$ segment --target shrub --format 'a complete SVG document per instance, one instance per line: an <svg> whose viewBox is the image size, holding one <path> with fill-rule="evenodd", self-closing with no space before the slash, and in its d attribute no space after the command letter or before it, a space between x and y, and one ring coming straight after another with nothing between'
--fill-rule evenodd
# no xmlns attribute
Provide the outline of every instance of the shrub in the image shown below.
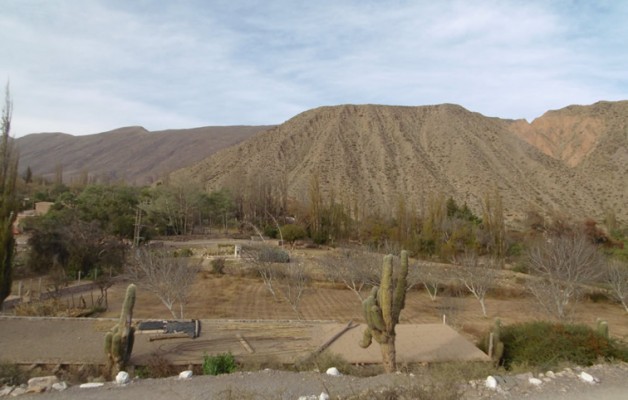
<svg viewBox="0 0 628 400"><path fill-rule="evenodd" d="M623 343L604 337L586 325L578 325L544 322L526 322L502 327L501 340L504 344L504 350L502 362L507 369L517 365L525 365L546 368L556 367L560 362L565 362L588 366L602 359L607 360L615 360L628 361L628 347ZM486 351L487 337L481 340L480 348Z"/></svg>
<svg viewBox="0 0 628 400"><path fill-rule="evenodd" d="M262 262L279 263L290 263L290 257L288 253L283 250L279 248L273 247L265 246L261 248L261 249L258 255L258 261Z"/></svg>
<svg viewBox="0 0 628 400"><path fill-rule="evenodd" d="M26 382L27 377L19 367L18 365L6 362L0 361L0 386L6 385L13 386L19 385Z"/></svg>
<svg viewBox="0 0 628 400"><path fill-rule="evenodd" d="M215 356L211 356L205 355L203 359L202 369L205 375L212 375L227 374L236 371L237 367L235 359L231 353L223 353Z"/></svg>
<svg viewBox="0 0 628 400"><path fill-rule="evenodd" d="M226 265L226 261L225 258L220 257L215 259L214 259L210 262L211 266L212 273L217 274L224 274L224 270Z"/></svg>
<svg viewBox="0 0 628 400"><path fill-rule="evenodd" d="M194 254L192 249L188 248L182 248L180 249L175 251L174 253L174 257L192 257Z"/></svg>
<svg viewBox="0 0 628 400"><path fill-rule="evenodd" d="M299 225L293 224L288 224L281 227L282 235L284 240L291 243L301 239L305 238L307 233L304 228Z"/></svg>
<svg viewBox="0 0 628 400"><path fill-rule="evenodd" d="M162 356L157 354L152 354L147 361L146 365L136 369L136 374L141 378L164 378L172 376L176 374L177 370L175 366Z"/></svg>

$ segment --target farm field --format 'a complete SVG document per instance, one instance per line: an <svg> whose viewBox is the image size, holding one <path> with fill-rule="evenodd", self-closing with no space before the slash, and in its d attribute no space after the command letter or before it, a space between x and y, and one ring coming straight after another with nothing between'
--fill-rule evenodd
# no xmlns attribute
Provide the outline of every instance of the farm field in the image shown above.
<svg viewBox="0 0 628 400"><path fill-rule="evenodd" d="M448 324L472 340L484 333L497 317L507 324L526 321L547 319L532 296L526 293L519 274L504 270L499 286L486 300L488 316L483 318L478 301L469 294L452 296L445 292L439 294L433 302L422 286L416 286L409 291L405 307L401 314L401 323L423 324L442 323L444 313ZM294 312L286 301L274 299L264 285L262 279L251 274L241 275L236 273L239 265L231 265L223 275L211 274L208 269L201 271L192 287L189 302L185 308L185 319L219 319L276 320L297 319ZM351 320L363 322L361 303L355 294L338 283L315 280L303 295L299 309L304 320L324 320L345 323ZM579 305L574 322L586 324L593 326L598 318L608 321L612 337L628 339L628 317L621 307L608 301L593 302L584 299ZM155 295L143 290L140 285L133 317L139 319L146 318L168 319L173 317ZM109 289L109 309L102 317L116 317L120 309L126 285L120 282ZM315 257L315 252L309 252L308 257Z"/></svg>

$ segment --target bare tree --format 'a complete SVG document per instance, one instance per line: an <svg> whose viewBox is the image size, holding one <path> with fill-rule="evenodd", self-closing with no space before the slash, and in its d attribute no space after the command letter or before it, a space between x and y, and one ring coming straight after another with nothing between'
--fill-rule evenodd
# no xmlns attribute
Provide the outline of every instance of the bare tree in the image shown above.
<svg viewBox="0 0 628 400"><path fill-rule="evenodd" d="M277 298L276 286L278 276L278 272L277 264L282 264L290 262L290 257L288 253L282 249L264 244L244 247L242 250L243 257L246 261L261 277L267 289L276 301L280 300Z"/></svg>
<svg viewBox="0 0 628 400"><path fill-rule="evenodd" d="M184 319L184 308L188 301L190 289L199 269L199 265L195 263L190 263L188 258L180 257L174 257L166 251L147 250L143 248L137 250L134 262L130 264L127 271L132 280L158 297L170 312L174 318ZM175 306L178 302L179 316L175 311Z"/></svg>
<svg viewBox="0 0 628 400"><path fill-rule="evenodd" d="M310 277L303 263L299 260L294 259L290 254L283 249L263 244L258 246L250 247L243 249L243 253L248 263L260 276L263 280L266 287L276 301L284 300L287 301L300 320L302 315L299 310L300 302L303 294L308 286L310 281Z"/></svg>
<svg viewBox="0 0 628 400"><path fill-rule="evenodd" d="M309 285L310 277L304 264L297 260L293 260L288 264L278 265L277 267L276 274L278 283L277 287L283 299L287 301L292 309L296 314L298 319L303 319L299 308L301 299L303 294Z"/></svg>
<svg viewBox="0 0 628 400"><path fill-rule="evenodd" d="M606 280L610 287L613 295L622 305L628 314L628 265L619 261L613 260L607 265L606 272Z"/></svg>
<svg viewBox="0 0 628 400"><path fill-rule="evenodd" d="M334 254L329 254L321 259L320 264L324 271L327 278L335 282L341 282L358 297L361 303L364 299L362 291L369 286L376 286L379 282L379 276L381 272L381 256L369 252L357 250L343 250Z"/></svg>
<svg viewBox="0 0 628 400"><path fill-rule="evenodd" d="M529 272L537 278L529 280L528 288L546 313L560 320L564 320L570 317L583 292L583 285L591 283L600 278L602 270L602 259L595 248L584 235L570 234L571 235L555 236L537 244L528 251Z"/></svg>
<svg viewBox="0 0 628 400"><path fill-rule="evenodd" d="M465 254L454 260L462 267L458 271L458 278L472 295L479 301L484 318L487 314L485 300L487 293L493 288L497 273L497 267L499 264L495 258L488 258L484 260L480 260L476 254Z"/></svg>
<svg viewBox="0 0 628 400"><path fill-rule="evenodd" d="M439 274L434 271L430 270L429 264L428 266L426 262L419 262L417 268L413 268L413 270L416 270L416 279L425 289L430 297L431 301L435 301L441 284L443 283L443 277Z"/></svg>

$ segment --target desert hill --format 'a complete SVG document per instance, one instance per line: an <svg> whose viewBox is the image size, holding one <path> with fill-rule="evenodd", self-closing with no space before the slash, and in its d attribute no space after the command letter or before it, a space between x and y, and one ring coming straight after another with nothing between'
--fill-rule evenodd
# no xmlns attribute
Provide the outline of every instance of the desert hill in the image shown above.
<svg viewBox="0 0 628 400"><path fill-rule="evenodd" d="M628 199L628 101L612 102L603 101L589 106L570 106L559 110L549 111L529 124L524 121L516 121L511 126L511 131L552 157L562 161L570 167L577 180L588 186L595 195L595 207L621 214L626 218Z"/></svg>
<svg viewBox="0 0 628 400"><path fill-rule="evenodd" d="M20 154L20 167L23 172L29 165L34 174L50 178L54 177L57 166L62 166L64 182L68 183L85 173L89 174L90 178L105 181L114 181L122 179L131 184L146 184L165 175L174 170L192 165L219 150L240 142L269 127L265 126L231 126L229 127L207 127L191 129L149 132L142 127L126 127L107 132L84 136L74 136L62 133L48 133L32 134L16 139Z"/></svg>
<svg viewBox="0 0 628 400"><path fill-rule="evenodd" d="M406 204L418 208L424 206L428 197L436 193L452 196L459 202L467 202L476 212L480 212L483 196L496 189L501 193L508 218L519 221L527 210L561 213L582 218L586 216L601 218L607 199L599 196L596 190L603 187L607 196L626 203L625 184L613 187L614 178L606 180L611 171L598 177L595 185L591 184L589 176L571 167L562 157L551 156L535 147L536 142L524 140L525 122L489 118L455 105L411 107L368 105L346 105L313 109L300 114L280 125L215 154L191 168L175 172L174 177L190 177L204 183L210 189L226 186L239 186L261 179L284 183L290 197L306 200L311 176L318 176L324 193L331 194L348 204L360 203L361 207L392 214L400 195L404 196ZM606 168L591 151L580 159L580 164ZM616 210L619 219L628 220L627 210ZM606 147L598 143L595 151Z"/></svg>

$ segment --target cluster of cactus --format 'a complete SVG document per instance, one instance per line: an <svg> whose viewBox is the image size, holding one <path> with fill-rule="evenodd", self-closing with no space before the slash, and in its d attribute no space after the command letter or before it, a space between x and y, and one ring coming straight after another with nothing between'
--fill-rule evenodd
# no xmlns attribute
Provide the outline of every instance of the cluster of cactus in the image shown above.
<svg viewBox="0 0 628 400"><path fill-rule="evenodd" d="M493 328L491 330L490 341L491 339L493 343L489 344L489 355L495 364L499 365L501 361L504 354L504 344L501 340L501 322L499 318L496 318Z"/></svg>
<svg viewBox="0 0 628 400"><path fill-rule="evenodd" d="M120 371L124 370L131 356L134 340L134 335L135 329L132 325L132 316L136 295L136 285L130 284L127 289L118 324L111 329L105 336L105 353L107 357L107 367L110 375L114 376Z"/></svg>
<svg viewBox="0 0 628 400"><path fill-rule="evenodd" d="M393 255L384 256L380 286L374 286L368 298L363 301L363 309L367 326L364 332L363 337L359 345L364 348L369 347L373 339L379 343L386 372L392 372L396 371L395 327L398 323L400 314L405 305L405 299L407 287L408 263L408 256L406 251L401 251L401 266L397 278L393 280Z"/></svg>

